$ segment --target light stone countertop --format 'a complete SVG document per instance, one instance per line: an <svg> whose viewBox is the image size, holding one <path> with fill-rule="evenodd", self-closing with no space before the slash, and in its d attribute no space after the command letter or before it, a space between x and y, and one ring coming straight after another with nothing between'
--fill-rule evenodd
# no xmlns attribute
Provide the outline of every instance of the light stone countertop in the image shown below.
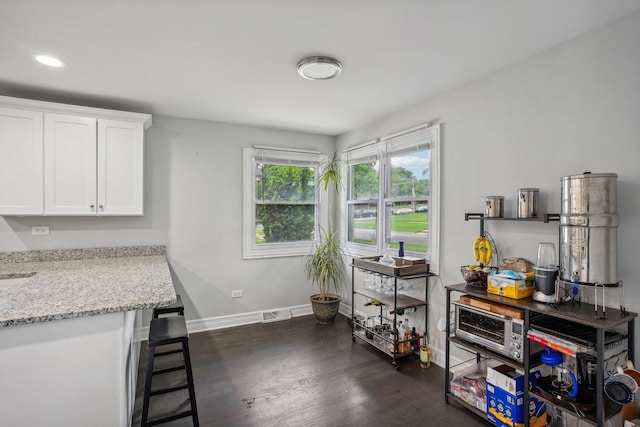
<svg viewBox="0 0 640 427"><path fill-rule="evenodd" d="M97 315L123 311L147 309L176 302L176 296L163 245L138 247L85 249L18 252L0 253L0 327L37 323L60 319Z"/></svg>

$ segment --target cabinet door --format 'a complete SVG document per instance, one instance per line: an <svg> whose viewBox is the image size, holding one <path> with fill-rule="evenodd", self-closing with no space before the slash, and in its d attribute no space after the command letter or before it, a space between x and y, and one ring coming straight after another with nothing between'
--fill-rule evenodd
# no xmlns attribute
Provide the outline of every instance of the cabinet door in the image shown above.
<svg viewBox="0 0 640 427"><path fill-rule="evenodd" d="M93 215L97 213L96 192L96 119L84 117L45 113L44 120L45 215Z"/></svg>
<svg viewBox="0 0 640 427"><path fill-rule="evenodd" d="M43 211L43 114L40 112L0 107L0 215L42 215Z"/></svg>
<svg viewBox="0 0 640 427"><path fill-rule="evenodd" d="M144 130L141 123L99 119L98 127L98 215L143 215L143 152Z"/></svg>

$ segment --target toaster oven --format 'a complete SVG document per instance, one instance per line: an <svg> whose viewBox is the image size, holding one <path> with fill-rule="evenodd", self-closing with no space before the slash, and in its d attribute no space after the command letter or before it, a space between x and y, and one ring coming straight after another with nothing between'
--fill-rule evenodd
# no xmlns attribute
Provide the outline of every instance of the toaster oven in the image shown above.
<svg viewBox="0 0 640 427"><path fill-rule="evenodd" d="M455 336L488 349L522 363L524 355L524 340L527 339L523 319L504 315L456 301L455 306ZM540 352L544 348L540 344L531 342L530 355ZM516 311L521 311L510 307L511 312Z"/></svg>

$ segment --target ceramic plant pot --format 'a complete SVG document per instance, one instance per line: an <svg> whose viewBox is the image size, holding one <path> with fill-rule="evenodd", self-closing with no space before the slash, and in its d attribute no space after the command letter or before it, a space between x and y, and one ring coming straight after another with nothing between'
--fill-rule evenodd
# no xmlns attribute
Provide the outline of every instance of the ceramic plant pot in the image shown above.
<svg viewBox="0 0 640 427"><path fill-rule="evenodd" d="M312 308L315 315L317 323L322 324L328 324L333 323L338 312L341 298L338 294L327 294L328 300L326 301L320 300L320 294L315 294L310 297Z"/></svg>

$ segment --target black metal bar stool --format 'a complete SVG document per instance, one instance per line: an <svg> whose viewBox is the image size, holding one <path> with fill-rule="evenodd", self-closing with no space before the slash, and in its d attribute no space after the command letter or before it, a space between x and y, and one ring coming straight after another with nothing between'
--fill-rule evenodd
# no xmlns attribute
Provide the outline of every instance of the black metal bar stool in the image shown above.
<svg viewBox="0 0 640 427"><path fill-rule="evenodd" d="M176 294L177 299L175 303L165 306L161 307L157 307L153 309L153 318L156 319L161 315L166 314L176 313L180 315L184 316L184 306L181 299L180 295Z"/></svg>
<svg viewBox="0 0 640 427"><path fill-rule="evenodd" d="M148 346L148 362L145 383L141 427L152 426L185 417L191 416L195 427L199 426L193 378L188 342L188 334L184 316L171 316L151 319ZM188 389L190 405L190 410L158 419L148 420L150 397L173 392ZM176 386L152 390L152 377L170 372L182 370L186 370L186 383ZM154 359L176 353L182 353L184 364L154 371ZM171 350L155 352L156 347L180 343L182 348Z"/></svg>

